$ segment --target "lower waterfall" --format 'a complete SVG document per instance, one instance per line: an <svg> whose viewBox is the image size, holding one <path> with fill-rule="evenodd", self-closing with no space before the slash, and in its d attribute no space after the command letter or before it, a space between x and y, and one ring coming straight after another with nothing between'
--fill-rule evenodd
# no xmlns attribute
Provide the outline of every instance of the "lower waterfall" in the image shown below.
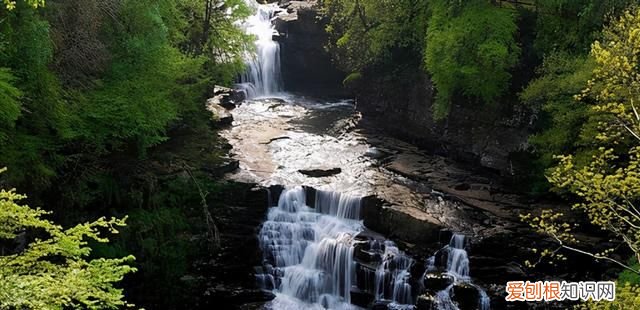
<svg viewBox="0 0 640 310"><path fill-rule="evenodd" d="M347 194L318 190L309 195L303 187L295 187L283 191L280 196L277 205L270 208L258 236L263 255L263 266L257 268L256 277L260 288L275 292L276 298L267 309L279 310L298 309L362 309L372 307L397 310L415 309L416 297L424 291L423 278L439 270L435 263L435 256L430 258L423 276L411 274L417 261L400 250L393 242L367 230L360 216L361 199ZM459 282L470 283L469 272L469 260L465 248L465 239L463 235L454 234L449 245L440 251L446 251L447 259L445 272L455 278L447 288L434 295L433 309L459 309L451 297L454 285ZM484 291L479 290L478 309L488 310L488 298Z"/></svg>

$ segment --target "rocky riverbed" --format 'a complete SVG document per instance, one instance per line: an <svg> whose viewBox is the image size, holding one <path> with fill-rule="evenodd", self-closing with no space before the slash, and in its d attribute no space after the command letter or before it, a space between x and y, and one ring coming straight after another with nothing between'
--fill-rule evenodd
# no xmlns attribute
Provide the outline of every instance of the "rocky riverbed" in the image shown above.
<svg viewBox="0 0 640 310"><path fill-rule="evenodd" d="M226 120L220 133L232 147L232 158L238 161L239 169L227 175L228 179L235 182L256 184L264 188L277 188L303 186L316 190L335 191L362 197L362 218L367 228L395 241L400 248L419 260L424 260L447 244L452 232L468 236L466 248L469 252L470 274L476 283L486 288L497 308L503 308L504 284L509 280L538 279L544 275L545 270L526 270L521 264L532 255L528 248L546 245L544 241L520 222L519 215L541 206L543 202L529 201L518 195L505 191L491 175L486 175L383 134L374 126L363 120L354 102L347 100L329 102L300 96L285 95L277 97L237 101L218 99L218 106L225 106L233 121ZM569 278L579 273L575 268L559 268L553 274ZM577 264L590 264L584 259ZM279 190L272 193L277 197Z"/></svg>

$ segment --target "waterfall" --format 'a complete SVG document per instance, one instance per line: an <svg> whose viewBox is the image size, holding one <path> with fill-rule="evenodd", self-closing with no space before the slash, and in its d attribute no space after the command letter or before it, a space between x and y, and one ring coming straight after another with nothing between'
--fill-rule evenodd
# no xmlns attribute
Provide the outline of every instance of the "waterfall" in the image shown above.
<svg viewBox="0 0 640 310"><path fill-rule="evenodd" d="M366 229L360 217L361 199L347 194L319 190L315 192L315 203L313 208L307 205L307 192L301 187L295 187L282 192L276 206L271 207L259 233L259 241L264 257L263 266L256 269L256 280L263 289L272 290L277 296L272 305L272 309L360 309L352 304L352 292L360 290L370 292L373 298L401 306L413 303L410 269L414 261L389 240L375 239L364 241L361 233ZM364 272L362 280L357 278L358 270L362 267L355 258L355 249L373 252L380 258L374 274L369 275ZM358 287L358 281L373 284L366 287Z"/></svg>
<svg viewBox="0 0 640 310"><path fill-rule="evenodd" d="M382 256L382 262L378 267L375 274L375 296L377 300L389 299L399 304L412 304L411 287L409 283L410 274L409 269L413 263L413 260L400 251L394 243L390 241L384 241L384 253ZM373 245L374 248L378 245Z"/></svg>
<svg viewBox="0 0 640 310"><path fill-rule="evenodd" d="M465 236L460 234L454 234L451 239L448 248L447 272L453 275L460 280L465 281L469 279L469 261L467 253L464 248L465 242Z"/></svg>
<svg viewBox="0 0 640 310"><path fill-rule="evenodd" d="M270 207L258 236L263 255L263 266L256 268L256 281L261 288L274 292L276 296L269 309L279 310L298 309L334 309L349 310L362 309L352 303L368 308L373 304L383 304L389 309L399 310L413 309L418 291L424 291L426 287L410 274L415 263L413 258L401 251L395 243L366 229L360 216L361 199L344 193L316 190L312 208L308 204L310 200L305 189L300 187L283 190L276 205ZM446 288L433 293L433 309L452 310L459 309L454 293L459 288L478 290L477 309L489 310L490 299L482 289L471 282L465 236L461 234L453 234L449 243L439 253L447 257L437 264L435 255L426 260L424 280L427 274L442 274L453 279Z"/></svg>
<svg viewBox="0 0 640 310"><path fill-rule="evenodd" d="M465 249L465 236L461 234L453 234L448 245L443 249L447 254L446 270L445 273L453 277L455 281L444 289L436 293L434 300L434 308L442 310L459 310L458 306L452 299L452 291L457 283L463 283L473 287L478 291L478 309L483 310L490 310L490 299L484 290L477 286L472 284L469 274L469 260L467 251ZM435 256L429 258L426 263L426 269L425 274L436 271L436 267L434 266Z"/></svg>
<svg viewBox="0 0 640 310"><path fill-rule="evenodd" d="M278 293L295 299L307 304L314 304L333 309L351 309L351 289L355 282L354 237L364 228L358 217L361 199L343 194L320 191L316 192L316 209L306 206L306 193L302 187L285 190L281 195L277 206L270 208L266 220L259 233L260 245L264 253L266 274L257 275L259 283L265 283L264 279L274 278L273 288L266 284L265 289L274 289Z"/></svg>
<svg viewBox="0 0 640 310"><path fill-rule="evenodd" d="M236 86L245 92L246 98L251 98L267 96L276 94L282 91L282 85L280 61L280 48L279 43L273 40L273 36L277 33L272 23L272 18L274 18L280 10L276 4L269 4L261 5L257 4L255 0L245 0L246 4L255 11L255 14L247 18L242 25L246 33L255 37L255 51L246 54L247 71L240 77L240 83Z"/></svg>

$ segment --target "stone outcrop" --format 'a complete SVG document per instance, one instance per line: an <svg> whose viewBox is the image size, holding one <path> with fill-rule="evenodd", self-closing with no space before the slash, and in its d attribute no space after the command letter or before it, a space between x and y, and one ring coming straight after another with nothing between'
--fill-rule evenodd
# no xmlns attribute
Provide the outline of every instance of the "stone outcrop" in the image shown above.
<svg viewBox="0 0 640 310"><path fill-rule="evenodd" d="M273 294L258 289L254 274L254 268L262 263L262 254L258 244L257 233L267 211L268 207L268 191L264 188L256 187L252 184L232 183L216 199L221 206L212 211L219 233L220 247L214 251L215 255L207 260L202 262L199 268L201 277L205 277L205 288L201 295L199 309L236 309L241 306L260 305L274 298Z"/></svg>
<svg viewBox="0 0 640 310"><path fill-rule="evenodd" d="M517 174L519 165L514 155L526 149L528 136L535 116L529 111L517 106L507 107L458 101L453 103L448 117L440 122L433 119L434 86L426 73L412 68L404 68L401 75L393 81L378 79L379 74L370 74L355 86L358 108L363 114L364 119L374 122L389 133L411 142L432 153L497 171L504 175L509 176Z"/></svg>
<svg viewBox="0 0 640 310"><path fill-rule="evenodd" d="M281 54L282 77L284 82L285 90L293 92L300 92L321 97L341 97L345 95L342 84L345 74L336 69L324 47L327 41L327 36L324 29L325 23L319 16L317 8L319 4L315 1L279 1L280 6L288 12L280 15L274 22L277 30L280 34L276 39L280 42Z"/></svg>
<svg viewBox="0 0 640 310"><path fill-rule="evenodd" d="M206 109L212 113L211 122L212 126L219 128L230 126L233 122L233 116L229 111L233 109L245 99L245 94L241 91L219 86L214 86L214 96L206 101Z"/></svg>

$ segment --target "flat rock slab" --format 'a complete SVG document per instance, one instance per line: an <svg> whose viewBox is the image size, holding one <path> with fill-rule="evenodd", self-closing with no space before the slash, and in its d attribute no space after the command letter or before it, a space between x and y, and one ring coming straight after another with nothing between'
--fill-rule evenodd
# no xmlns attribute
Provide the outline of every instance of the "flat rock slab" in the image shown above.
<svg viewBox="0 0 640 310"><path fill-rule="evenodd" d="M343 169L339 168L334 168L330 169L314 169L306 170L308 169L303 169L297 170L301 173L310 177L316 177L314 178L334 176L341 173Z"/></svg>

